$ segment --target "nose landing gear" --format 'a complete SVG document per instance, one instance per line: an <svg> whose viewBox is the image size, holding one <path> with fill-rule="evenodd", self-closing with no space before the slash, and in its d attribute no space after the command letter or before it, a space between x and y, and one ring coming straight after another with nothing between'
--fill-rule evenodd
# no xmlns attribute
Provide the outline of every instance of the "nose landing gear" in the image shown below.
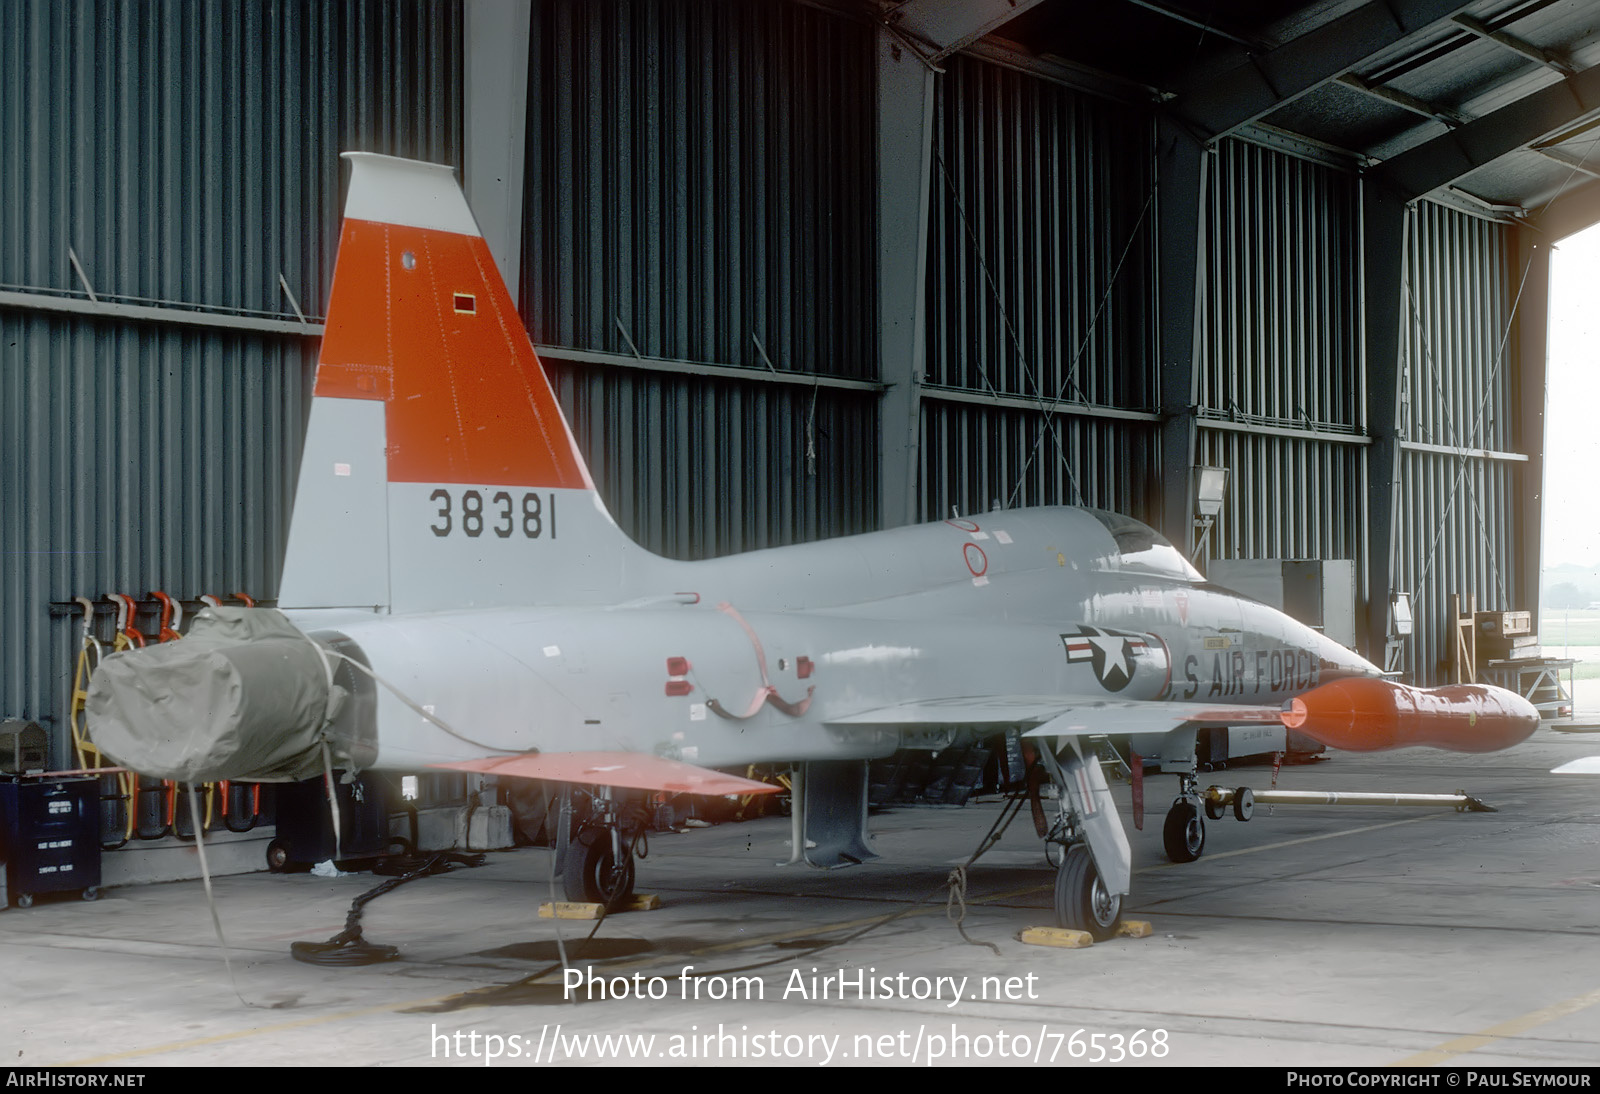
<svg viewBox="0 0 1600 1094"><path fill-rule="evenodd" d="M1175 863L1185 863L1197 860L1203 852L1205 844L1205 823L1201 814L1202 798L1198 791L1197 780L1192 773L1180 775L1180 792L1168 812L1163 827L1163 845L1168 858ZM1205 800L1205 813L1220 820L1221 812L1214 813L1210 800Z"/></svg>

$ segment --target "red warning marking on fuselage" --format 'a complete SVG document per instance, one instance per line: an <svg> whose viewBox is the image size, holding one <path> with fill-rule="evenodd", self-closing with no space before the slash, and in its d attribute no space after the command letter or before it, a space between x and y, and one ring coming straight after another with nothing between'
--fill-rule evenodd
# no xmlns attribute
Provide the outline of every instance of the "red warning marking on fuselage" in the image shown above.
<svg viewBox="0 0 1600 1094"><path fill-rule="evenodd" d="M974 522L958 518L944 520L946 524L968 533L974 533L980 530L979 525Z"/></svg>
<svg viewBox="0 0 1600 1094"><path fill-rule="evenodd" d="M808 689L804 698L792 703L782 699L769 677L763 644L754 628L730 602L722 602L717 605L717 610L729 616L742 628L752 643L760 674L761 684L745 713L737 714L727 708L716 698L708 698L707 708L727 720L743 721L752 717L768 704L791 717L802 717L808 709L815 690L814 684Z"/></svg>
<svg viewBox="0 0 1600 1094"><path fill-rule="evenodd" d="M964 560L973 577L981 577L985 575L987 568L987 557L981 548L976 544L968 543L963 546Z"/></svg>
<svg viewBox="0 0 1600 1094"><path fill-rule="evenodd" d="M548 381L483 238L433 229L349 219L345 221L315 387L315 396L384 401L386 407L389 482L491 484L510 486L592 488Z"/></svg>

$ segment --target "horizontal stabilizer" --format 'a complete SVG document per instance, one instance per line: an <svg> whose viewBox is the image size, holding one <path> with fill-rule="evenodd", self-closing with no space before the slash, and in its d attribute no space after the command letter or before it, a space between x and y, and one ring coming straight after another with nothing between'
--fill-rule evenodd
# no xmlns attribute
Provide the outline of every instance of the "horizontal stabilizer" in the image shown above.
<svg viewBox="0 0 1600 1094"><path fill-rule="evenodd" d="M570 783L718 796L775 793L784 788L645 753L610 751L575 752L528 753L433 765L442 769Z"/></svg>

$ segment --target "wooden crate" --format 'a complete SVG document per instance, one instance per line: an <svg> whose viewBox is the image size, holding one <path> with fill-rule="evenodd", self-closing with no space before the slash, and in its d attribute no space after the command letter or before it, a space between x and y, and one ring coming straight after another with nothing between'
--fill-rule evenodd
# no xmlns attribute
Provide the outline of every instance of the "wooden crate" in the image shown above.
<svg viewBox="0 0 1600 1094"><path fill-rule="evenodd" d="M1531 613L1527 611L1493 611L1491 612L1477 612L1474 617L1477 632L1480 637L1507 637L1533 634Z"/></svg>

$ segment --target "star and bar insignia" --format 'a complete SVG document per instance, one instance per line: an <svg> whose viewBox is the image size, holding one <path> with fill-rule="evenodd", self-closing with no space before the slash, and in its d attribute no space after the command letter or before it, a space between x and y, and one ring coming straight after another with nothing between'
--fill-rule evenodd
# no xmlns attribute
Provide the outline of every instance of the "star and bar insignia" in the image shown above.
<svg viewBox="0 0 1600 1094"><path fill-rule="evenodd" d="M1060 634L1069 664L1090 661L1100 685L1110 692L1120 691L1131 681L1134 671L1134 658L1143 654L1148 646L1144 635L1080 625L1076 633Z"/></svg>

